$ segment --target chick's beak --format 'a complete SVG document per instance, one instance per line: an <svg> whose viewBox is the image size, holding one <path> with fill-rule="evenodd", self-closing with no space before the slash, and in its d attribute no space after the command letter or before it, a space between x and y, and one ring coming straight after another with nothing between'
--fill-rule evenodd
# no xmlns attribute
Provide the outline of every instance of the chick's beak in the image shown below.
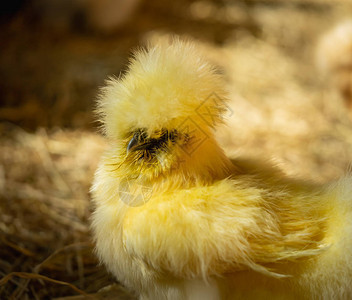
<svg viewBox="0 0 352 300"><path fill-rule="evenodd" d="M132 149L139 144L139 139L135 134L129 142L127 146L127 152L128 154L131 150Z"/></svg>

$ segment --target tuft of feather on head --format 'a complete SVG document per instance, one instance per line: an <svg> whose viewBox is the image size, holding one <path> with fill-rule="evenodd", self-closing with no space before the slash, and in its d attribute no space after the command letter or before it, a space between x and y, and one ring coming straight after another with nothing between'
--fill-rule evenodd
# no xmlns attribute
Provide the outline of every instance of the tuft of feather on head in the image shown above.
<svg viewBox="0 0 352 300"><path fill-rule="evenodd" d="M111 78L102 90L98 103L98 110L107 137L114 139L123 137L125 132L141 128L147 128L149 134L163 128L173 128L190 118L205 130L211 125L215 125L221 121L221 113L226 96L222 79L213 66L201 58L194 44L190 42L175 39L173 43L166 45L165 43L136 51L131 59L127 73L119 79ZM214 97L221 100L210 99Z"/></svg>

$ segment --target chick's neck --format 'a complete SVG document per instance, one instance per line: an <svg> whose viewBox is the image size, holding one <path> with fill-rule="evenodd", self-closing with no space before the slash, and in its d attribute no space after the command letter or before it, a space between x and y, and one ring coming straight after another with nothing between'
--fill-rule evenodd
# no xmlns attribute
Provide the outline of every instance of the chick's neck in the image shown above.
<svg viewBox="0 0 352 300"><path fill-rule="evenodd" d="M189 152L184 151L180 153L180 155L170 171L166 174L162 174L154 181L157 185L161 183L165 184L165 182L185 187L190 187L194 185L205 184L210 184L215 181L227 178L236 171L236 168L213 138L209 138L198 147L190 150Z"/></svg>

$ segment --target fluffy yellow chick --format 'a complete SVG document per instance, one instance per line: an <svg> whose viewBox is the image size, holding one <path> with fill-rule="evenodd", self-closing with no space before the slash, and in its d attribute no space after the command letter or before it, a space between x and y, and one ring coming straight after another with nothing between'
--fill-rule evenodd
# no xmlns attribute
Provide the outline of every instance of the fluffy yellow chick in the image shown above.
<svg viewBox="0 0 352 300"><path fill-rule="evenodd" d="M352 299L352 198L351 179L343 179L326 187L319 187L285 178L280 172L255 162L247 163L229 159L215 141L214 128L221 120L227 108L224 83L213 67L201 58L191 43L176 40L170 45L160 45L136 52L125 75L118 79L110 79L100 95L99 110L109 144L96 173L92 191L95 210L91 221L99 258L121 283L138 294L141 299L342 299Z"/></svg>

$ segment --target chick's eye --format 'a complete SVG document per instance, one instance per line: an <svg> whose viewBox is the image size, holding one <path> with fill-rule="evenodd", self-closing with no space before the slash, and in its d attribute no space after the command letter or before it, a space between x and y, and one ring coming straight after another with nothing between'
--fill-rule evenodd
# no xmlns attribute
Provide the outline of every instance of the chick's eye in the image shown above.
<svg viewBox="0 0 352 300"><path fill-rule="evenodd" d="M141 130L137 132L139 141L142 142L144 142L147 138L147 134L145 130Z"/></svg>

